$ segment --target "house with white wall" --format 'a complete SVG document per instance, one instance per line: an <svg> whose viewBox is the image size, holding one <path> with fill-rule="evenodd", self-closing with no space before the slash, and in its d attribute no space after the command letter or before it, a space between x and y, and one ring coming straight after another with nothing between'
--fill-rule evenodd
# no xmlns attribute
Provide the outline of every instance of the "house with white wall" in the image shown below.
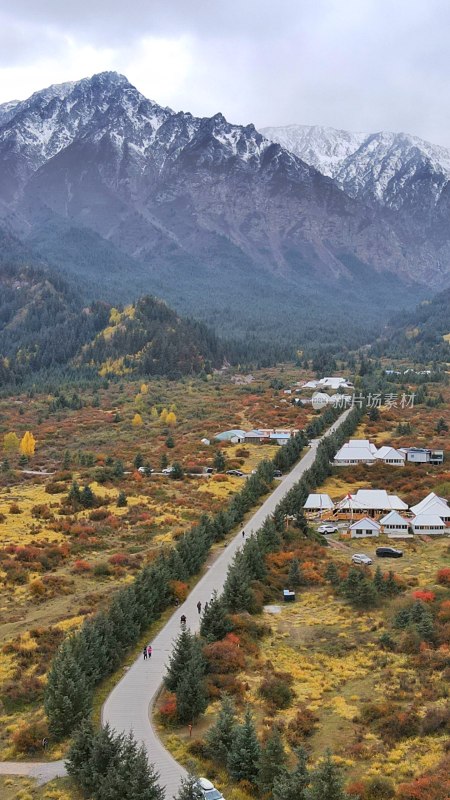
<svg viewBox="0 0 450 800"><path fill-rule="evenodd" d="M354 522L349 528L351 538L367 538L378 537L381 529L381 525L373 519L366 517Z"/></svg>

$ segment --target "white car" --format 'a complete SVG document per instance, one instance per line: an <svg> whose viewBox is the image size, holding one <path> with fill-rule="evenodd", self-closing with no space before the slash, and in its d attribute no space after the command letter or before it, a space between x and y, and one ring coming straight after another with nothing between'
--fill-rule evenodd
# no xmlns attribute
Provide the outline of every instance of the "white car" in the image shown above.
<svg viewBox="0 0 450 800"><path fill-rule="evenodd" d="M361 553L357 553L352 555L352 562L357 564L370 565L373 563L372 559L368 556L365 554Z"/></svg>
<svg viewBox="0 0 450 800"><path fill-rule="evenodd" d="M162 474L166 475L170 475L172 473L173 469L172 465L163 469L162 470Z"/></svg>
<svg viewBox="0 0 450 800"><path fill-rule="evenodd" d="M223 796L208 779L204 778L198 778L198 786L202 795L205 800L224 800Z"/></svg>
<svg viewBox="0 0 450 800"><path fill-rule="evenodd" d="M338 530L337 526L332 524L322 524L317 529L319 533L324 534L332 534L337 532Z"/></svg>

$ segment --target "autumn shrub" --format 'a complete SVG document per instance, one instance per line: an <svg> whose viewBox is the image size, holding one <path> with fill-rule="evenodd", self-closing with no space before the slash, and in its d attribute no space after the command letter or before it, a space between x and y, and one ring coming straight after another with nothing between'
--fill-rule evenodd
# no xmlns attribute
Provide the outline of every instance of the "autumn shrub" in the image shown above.
<svg viewBox="0 0 450 800"><path fill-rule="evenodd" d="M8 711L9 701L16 703L21 702L31 703L41 699L43 692L43 683L41 679L35 675L22 675L20 679L6 683L2 690L2 696Z"/></svg>
<svg viewBox="0 0 450 800"><path fill-rule="evenodd" d="M437 574L437 582L442 585L449 587L450 587L450 567L447 567L440 569Z"/></svg>
<svg viewBox="0 0 450 800"><path fill-rule="evenodd" d="M44 598L46 594L46 589L45 585L41 579L35 579L29 583L29 590L32 597L36 599Z"/></svg>
<svg viewBox="0 0 450 800"><path fill-rule="evenodd" d="M50 520L54 519L54 515L49 509L48 505L42 504L36 504L31 509L31 517L42 520Z"/></svg>
<svg viewBox="0 0 450 800"><path fill-rule="evenodd" d="M52 495L64 493L67 488L65 484L57 481L52 481L47 484L45 488L45 492Z"/></svg>
<svg viewBox="0 0 450 800"><path fill-rule="evenodd" d="M176 695L171 693L167 693L163 702L160 707L158 714L160 720L163 725L169 727L175 724L177 717Z"/></svg>
<svg viewBox="0 0 450 800"><path fill-rule="evenodd" d="M417 590L412 593L413 597L417 600L427 603L433 602L436 597L435 593L431 591L421 590Z"/></svg>
<svg viewBox="0 0 450 800"><path fill-rule="evenodd" d="M72 567L72 572L77 574L81 574L86 573L92 571L92 565L88 562L84 560L76 560Z"/></svg>
<svg viewBox="0 0 450 800"><path fill-rule="evenodd" d="M19 753L28 754L32 754L42 750L42 741L44 737L48 737L48 730L45 721L34 721L19 727L12 735L12 740L15 750Z"/></svg>
<svg viewBox="0 0 450 800"><path fill-rule="evenodd" d="M11 504L9 508L9 513L13 515L17 515L22 513L22 511L19 506L16 502L15 502Z"/></svg>
<svg viewBox="0 0 450 800"><path fill-rule="evenodd" d="M292 681L292 677L286 673L274 673L264 678L258 689L258 693L266 702L270 708L277 709L284 709L290 706L294 698L295 694L291 687Z"/></svg>
<svg viewBox="0 0 450 800"><path fill-rule="evenodd" d="M111 570L110 565L106 562L100 562L95 564L93 568L93 574L97 577L107 577L111 575Z"/></svg>
<svg viewBox="0 0 450 800"><path fill-rule="evenodd" d="M383 739L388 742L394 742L417 735L420 730L420 719L418 713L414 708L403 710L395 710L378 720L377 728Z"/></svg>
<svg viewBox="0 0 450 800"><path fill-rule="evenodd" d="M447 703L445 706L431 708L427 710L421 722L421 733L424 735L429 735L438 732L442 732L446 731L450 733L450 704Z"/></svg>
<svg viewBox="0 0 450 800"><path fill-rule="evenodd" d="M178 580L174 580L169 582L170 590L174 598L175 598L182 602L186 599L188 593L189 587L187 583Z"/></svg>
<svg viewBox="0 0 450 800"><path fill-rule="evenodd" d="M392 779L388 777L380 775L376 775L369 779L365 787L364 800L389 800L394 797L395 797L396 793L395 785Z"/></svg>
<svg viewBox="0 0 450 800"><path fill-rule="evenodd" d="M208 644L203 648L203 653L208 665L208 671L211 673L230 673L237 672L243 668L245 664L245 655L243 650L240 646L240 638L234 634L228 634L225 638L219 641Z"/></svg>
<svg viewBox="0 0 450 800"><path fill-rule="evenodd" d="M286 736L287 740L292 747L297 747L303 743L304 739L312 735L318 723L318 718L315 713L303 705L298 708L296 715L287 725Z"/></svg>
<svg viewBox="0 0 450 800"><path fill-rule="evenodd" d="M214 673L207 676L206 681L206 688L209 699L219 699L223 697L223 694L240 698L244 696L245 687L241 680L235 674L229 673Z"/></svg>
<svg viewBox="0 0 450 800"><path fill-rule="evenodd" d="M109 512L107 509L103 508L96 508L91 511L89 515L89 519L92 521L100 521L104 520L109 516Z"/></svg>

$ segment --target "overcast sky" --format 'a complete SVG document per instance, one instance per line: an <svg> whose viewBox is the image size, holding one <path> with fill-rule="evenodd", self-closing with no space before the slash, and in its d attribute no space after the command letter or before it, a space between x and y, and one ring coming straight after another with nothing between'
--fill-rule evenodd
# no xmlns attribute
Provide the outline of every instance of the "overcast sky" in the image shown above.
<svg viewBox="0 0 450 800"><path fill-rule="evenodd" d="M27 0L14 0L0 8L0 102L26 97L49 84L78 79L110 68L121 72L147 96L163 105L206 117L220 111L232 122L260 126L294 123L329 125L357 131L395 130L412 133L450 147L450 48L448 42L450 7L448 0L241 0Z"/></svg>

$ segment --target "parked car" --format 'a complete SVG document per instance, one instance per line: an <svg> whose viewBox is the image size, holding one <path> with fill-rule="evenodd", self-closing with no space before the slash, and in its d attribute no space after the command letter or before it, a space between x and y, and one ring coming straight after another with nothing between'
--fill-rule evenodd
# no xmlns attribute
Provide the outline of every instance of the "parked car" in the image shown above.
<svg viewBox="0 0 450 800"><path fill-rule="evenodd" d="M162 474L166 475L170 475L172 473L173 469L173 467L171 466L165 467L167 468L162 469Z"/></svg>
<svg viewBox="0 0 450 800"><path fill-rule="evenodd" d="M205 800L224 800L222 795L208 779L200 777L197 783L199 788L202 795Z"/></svg>
<svg viewBox="0 0 450 800"><path fill-rule="evenodd" d="M210 475L214 473L214 468L212 467L205 467L204 470L204 474Z"/></svg>
<svg viewBox="0 0 450 800"><path fill-rule="evenodd" d="M277 469L275 469L273 473L273 474L275 478L279 478L282 477L282 474L281 470Z"/></svg>
<svg viewBox="0 0 450 800"><path fill-rule="evenodd" d="M365 554L361 553L357 553L352 555L352 561L353 563L366 565L371 565L373 562L371 558Z"/></svg>
<svg viewBox="0 0 450 800"><path fill-rule="evenodd" d="M141 466L141 467L138 468L138 472L142 474L151 473L155 472L154 471L153 469Z"/></svg>
<svg viewBox="0 0 450 800"><path fill-rule="evenodd" d="M403 551L399 549L393 547L385 546L383 547L378 547L376 550L376 556L382 558L382 557L389 558L399 558L403 556Z"/></svg>
<svg viewBox="0 0 450 800"><path fill-rule="evenodd" d="M242 477L245 475L244 474L241 470L235 469L229 469L231 470L227 470L226 474L238 477Z"/></svg>
<svg viewBox="0 0 450 800"><path fill-rule="evenodd" d="M318 532L322 534L332 534L337 532L338 530L337 526L333 524L328 524L324 523L326 524L321 524L318 528Z"/></svg>

